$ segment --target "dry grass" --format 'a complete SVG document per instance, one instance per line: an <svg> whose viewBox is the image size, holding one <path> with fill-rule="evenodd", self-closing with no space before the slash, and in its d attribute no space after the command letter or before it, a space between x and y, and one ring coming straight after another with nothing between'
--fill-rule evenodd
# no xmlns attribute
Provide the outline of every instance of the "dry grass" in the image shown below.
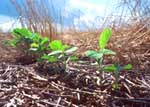
<svg viewBox="0 0 150 107"><path fill-rule="evenodd" d="M48 3L44 3L44 2L48 2L48 1L38 0L38 2L36 2L33 0L26 0L20 4L20 3L14 0L10 0L12 4L15 8L19 15L20 19L20 20L22 27L25 27L31 30L32 31L36 32L42 35L43 36L48 36L50 39L51 40L55 38L58 32L58 27L54 22L54 17L53 17L51 12L52 11L55 12L55 8L51 8L53 9L51 10L50 9L48 5ZM58 17L59 19L61 23L61 15L58 13L53 13L54 15L58 14L57 18ZM53 5L52 3L51 1L51 5ZM60 31L59 32L60 34Z"/></svg>

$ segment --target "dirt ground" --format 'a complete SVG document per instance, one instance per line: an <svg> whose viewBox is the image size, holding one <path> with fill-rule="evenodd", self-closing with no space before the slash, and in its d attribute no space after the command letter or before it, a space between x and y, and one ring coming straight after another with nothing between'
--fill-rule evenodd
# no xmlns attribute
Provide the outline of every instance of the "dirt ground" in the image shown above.
<svg viewBox="0 0 150 107"><path fill-rule="evenodd" d="M15 56L12 55L17 54L16 50L8 47L6 46L5 45L5 41L10 39L12 37L8 34L1 33L0 36L0 62L13 62L11 63L15 62Z"/></svg>

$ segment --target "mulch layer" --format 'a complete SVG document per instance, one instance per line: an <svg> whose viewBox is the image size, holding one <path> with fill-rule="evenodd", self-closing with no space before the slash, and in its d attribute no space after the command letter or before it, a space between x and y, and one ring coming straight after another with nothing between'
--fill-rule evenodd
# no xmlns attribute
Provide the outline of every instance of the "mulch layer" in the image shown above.
<svg viewBox="0 0 150 107"><path fill-rule="evenodd" d="M107 73L103 73L103 78L101 87L99 84L99 73L93 72L96 71L95 67L91 67L87 62L85 63L81 62L69 64L67 73L62 73L53 71L49 71L45 73L42 71L37 70L39 64L23 65L17 65L5 63L0 63L0 106L9 107L150 107L150 73L148 74L136 73L131 71L129 72L122 72L119 81L120 89L114 91L111 85L114 80L111 74Z"/></svg>

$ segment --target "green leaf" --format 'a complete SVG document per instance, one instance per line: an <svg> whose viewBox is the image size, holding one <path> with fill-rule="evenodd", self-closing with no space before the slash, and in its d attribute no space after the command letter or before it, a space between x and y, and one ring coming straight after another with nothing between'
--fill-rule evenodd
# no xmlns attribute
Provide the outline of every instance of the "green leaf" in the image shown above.
<svg viewBox="0 0 150 107"><path fill-rule="evenodd" d="M59 50L55 50L57 51L53 51L47 55L50 56L57 55L63 53L63 51Z"/></svg>
<svg viewBox="0 0 150 107"><path fill-rule="evenodd" d="M38 48L40 46L36 43L33 43L29 46L32 48Z"/></svg>
<svg viewBox="0 0 150 107"><path fill-rule="evenodd" d="M113 64L114 65L106 66L102 69L102 70L106 71L111 72L117 71L117 67Z"/></svg>
<svg viewBox="0 0 150 107"><path fill-rule="evenodd" d="M17 28L15 29L14 29L12 33L15 39L19 40L21 43L23 41L30 44L30 43L37 42L35 43L39 42L40 36L38 34L30 32L28 29L24 28Z"/></svg>
<svg viewBox="0 0 150 107"><path fill-rule="evenodd" d="M59 60L55 57L51 56L50 58L49 56L48 62L57 62Z"/></svg>
<svg viewBox="0 0 150 107"><path fill-rule="evenodd" d="M57 57L46 55L44 55L40 58L43 60L45 60L49 62L54 62L58 61Z"/></svg>
<svg viewBox="0 0 150 107"><path fill-rule="evenodd" d="M69 61L74 61L78 60L78 57L76 56L70 56L69 59Z"/></svg>
<svg viewBox="0 0 150 107"><path fill-rule="evenodd" d="M28 49L32 51L37 51L39 47L40 46L36 43L33 43L29 46L32 48Z"/></svg>
<svg viewBox="0 0 150 107"><path fill-rule="evenodd" d="M32 38L33 42L39 42L41 38L39 34L35 33L32 33L31 40Z"/></svg>
<svg viewBox="0 0 150 107"><path fill-rule="evenodd" d="M9 40L5 42L5 44L13 47L16 47L18 41L14 39L13 40Z"/></svg>
<svg viewBox="0 0 150 107"><path fill-rule="evenodd" d="M71 54L78 49L77 47L73 47L65 51L66 54Z"/></svg>
<svg viewBox="0 0 150 107"><path fill-rule="evenodd" d="M116 52L113 51L108 49L102 49L101 48L100 53L102 53L106 55L116 55Z"/></svg>
<svg viewBox="0 0 150 107"><path fill-rule="evenodd" d="M108 28L104 29L104 30L101 34L99 38L99 45L100 49L104 49L107 43L111 36L112 32L109 28Z"/></svg>
<svg viewBox="0 0 150 107"><path fill-rule="evenodd" d="M64 46L63 44L63 48L64 50L69 48L71 47L65 44Z"/></svg>
<svg viewBox="0 0 150 107"><path fill-rule="evenodd" d="M12 33L18 37L21 37L28 38L32 36L32 34L28 29L24 28L18 28L14 29Z"/></svg>
<svg viewBox="0 0 150 107"><path fill-rule="evenodd" d="M66 63L68 63L70 61L74 61L78 60L78 57L76 56L71 56L67 58Z"/></svg>
<svg viewBox="0 0 150 107"><path fill-rule="evenodd" d="M99 60L97 59L101 59L103 56L103 54L96 51L90 50L88 51L86 51L85 55L86 53L86 56Z"/></svg>
<svg viewBox="0 0 150 107"><path fill-rule="evenodd" d="M56 40L52 41L49 45L49 46L53 51L60 50L64 51L64 47L65 48L60 40Z"/></svg>
<svg viewBox="0 0 150 107"><path fill-rule="evenodd" d="M40 43L41 46L46 45L44 44L48 43L49 39L46 37L42 38L42 41Z"/></svg>
<svg viewBox="0 0 150 107"><path fill-rule="evenodd" d="M130 64L128 64L123 67L124 70L128 70L132 69L132 65Z"/></svg>

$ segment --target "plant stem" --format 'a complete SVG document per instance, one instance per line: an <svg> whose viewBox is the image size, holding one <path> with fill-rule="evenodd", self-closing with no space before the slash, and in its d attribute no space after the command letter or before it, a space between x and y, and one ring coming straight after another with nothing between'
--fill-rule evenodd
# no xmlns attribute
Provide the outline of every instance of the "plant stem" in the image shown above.
<svg viewBox="0 0 150 107"><path fill-rule="evenodd" d="M103 76L102 75L103 73L101 69L102 62L103 58L101 58L101 59L97 61L99 66L98 70L99 72L100 81L100 85L102 85Z"/></svg>

